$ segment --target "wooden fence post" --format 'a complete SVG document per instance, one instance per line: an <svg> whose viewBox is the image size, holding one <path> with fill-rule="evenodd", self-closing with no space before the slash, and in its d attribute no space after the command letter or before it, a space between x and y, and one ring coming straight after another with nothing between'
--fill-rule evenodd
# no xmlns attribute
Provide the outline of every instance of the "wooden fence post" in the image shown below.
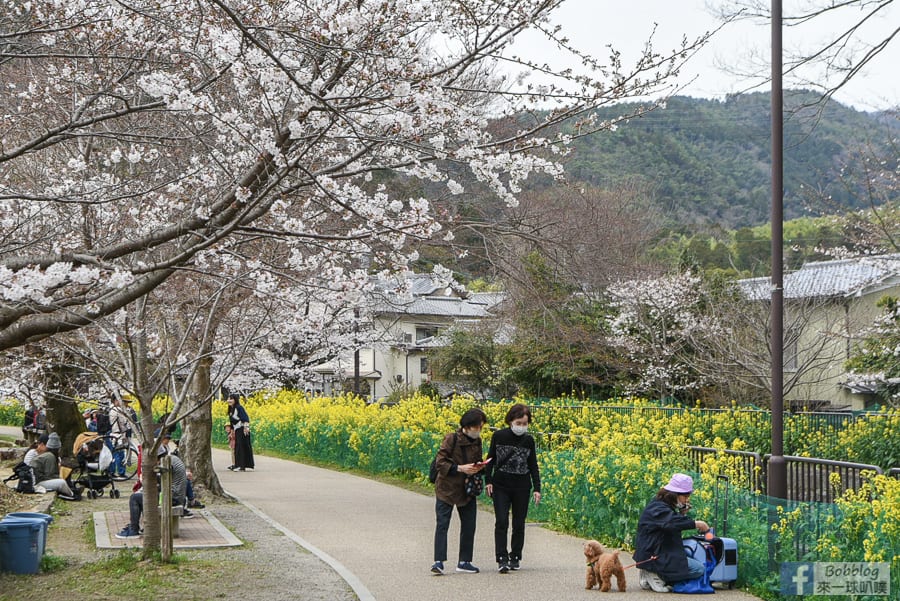
<svg viewBox="0 0 900 601"><path fill-rule="evenodd" d="M164 455L161 460L160 470L161 476L160 482L161 496L160 508L161 530L161 558L164 563L170 561L173 553L172 512L172 484L171 457L168 455Z"/></svg>

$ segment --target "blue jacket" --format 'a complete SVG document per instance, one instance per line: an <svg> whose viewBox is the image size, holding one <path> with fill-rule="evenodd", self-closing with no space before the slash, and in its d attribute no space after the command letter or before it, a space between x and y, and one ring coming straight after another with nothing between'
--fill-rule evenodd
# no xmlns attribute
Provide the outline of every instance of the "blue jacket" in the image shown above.
<svg viewBox="0 0 900 601"><path fill-rule="evenodd" d="M682 531L696 528L695 519L679 513L671 506L660 500L655 499L646 506L639 519L635 544L634 561L643 563L637 567L657 573L667 584L689 579L687 560L682 541ZM654 554L657 559L647 562Z"/></svg>

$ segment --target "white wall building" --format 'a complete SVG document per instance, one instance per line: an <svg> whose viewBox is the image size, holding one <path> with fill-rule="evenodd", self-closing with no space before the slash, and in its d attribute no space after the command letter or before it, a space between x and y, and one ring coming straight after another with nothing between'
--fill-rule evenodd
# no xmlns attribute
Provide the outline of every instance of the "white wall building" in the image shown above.
<svg viewBox="0 0 900 601"><path fill-rule="evenodd" d="M385 398L395 391L408 389L413 390L431 379L426 353L440 344L439 335L455 324L480 320L492 316L491 312L506 296L502 293L471 293L458 284L431 274L414 274L402 279L378 280L368 299L371 303L373 344L358 350L358 368L355 355L345 356L314 369L322 378L321 393L328 394L354 389L357 370L360 378L360 394L372 402Z"/></svg>
<svg viewBox="0 0 900 601"><path fill-rule="evenodd" d="M785 337L794 339L784 347L784 377L786 382L801 369L796 385L785 395L785 400L799 403L820 401L829 403L834 408L862 410L873 401L872 390L850 382L844 364L861 338L861 331L871 326L883 310L875 305L884 296L900 297L900 254L808 263L799 270L784 276L784 317ZM746 295L753 300L766 301L770 299L770 278L742 279L739 284ZM791 337L788 331L793 323L801 330ZM802 310L806 315L801 321L795 318ZM814 351L819 357L804 356Z"/></svg>

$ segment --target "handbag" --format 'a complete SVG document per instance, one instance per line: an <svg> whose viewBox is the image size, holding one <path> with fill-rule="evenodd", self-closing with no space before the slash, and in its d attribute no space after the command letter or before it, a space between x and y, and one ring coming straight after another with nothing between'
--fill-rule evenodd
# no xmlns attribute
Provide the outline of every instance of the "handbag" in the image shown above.
<svg viewBox="0 0 900 601"><path fill-rule="evenodd" d="M678 582L673 585L673 592L685 594L708 594L716 592L710 583L710 577L717 564L715 553L711 545L698 541L694 538L684 539L683 544L686 554L704 563L705 571L701 577L689 580Z"/></svg>
<svg viewBox="0 0 900 601"><path fill-rule="evenodd" d="M479 473L477 474L468 475L465 480L465 491L468 496L473 497L477 497L483 492L484 484L483 475Z"/></svg>

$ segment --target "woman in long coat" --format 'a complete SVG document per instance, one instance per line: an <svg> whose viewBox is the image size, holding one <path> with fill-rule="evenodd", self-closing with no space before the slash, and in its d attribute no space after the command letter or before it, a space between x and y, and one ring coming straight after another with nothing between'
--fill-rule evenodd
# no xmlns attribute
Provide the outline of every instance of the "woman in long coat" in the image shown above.
<svg viewBox="0 0 900 601"><path fill-rule="evenodd" d="M235 437L234 454L234 464L228 469L242 471L254 468L254 461L250 436L250 426L249 417L245 409L240 403L239 394L231 393L227 400L229 408L228 413L229 421L233 428Z"/></svg>

